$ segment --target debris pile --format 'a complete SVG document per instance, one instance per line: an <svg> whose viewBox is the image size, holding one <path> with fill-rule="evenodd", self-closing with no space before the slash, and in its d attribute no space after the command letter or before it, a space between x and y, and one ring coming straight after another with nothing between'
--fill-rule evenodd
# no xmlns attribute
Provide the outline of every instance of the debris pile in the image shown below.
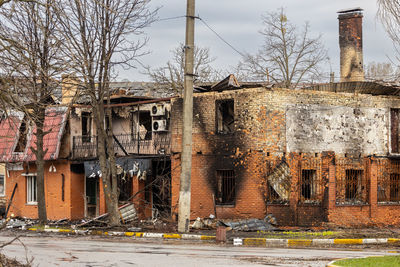
<svg viewBox="0 0 400 267"><path fill-rule="evenodd" d="M227 227L227 230L242 231L273 231L277 229L276 227L277 223L276 218L272 214L268 214L263 220L257 219L250 219L230 221L220 220L215 220L215 217L212 215L209 216L209 218L205 218L203 219L199 217L195 220L191 226L192 229L215 229L219 226L223 226Z"/></svg>

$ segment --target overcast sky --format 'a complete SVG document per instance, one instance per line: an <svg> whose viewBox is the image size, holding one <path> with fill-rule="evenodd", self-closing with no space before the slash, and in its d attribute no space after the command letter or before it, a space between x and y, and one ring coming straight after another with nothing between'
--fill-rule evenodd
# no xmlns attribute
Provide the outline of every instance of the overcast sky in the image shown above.
<svg viewBox="0 0 400 267"><path fill-rule="evenodd" d="M393 56L392 44L380 23L376 18L377 7L376 0L337 0L333 1L309 0L247 0L243 1L235 0L196 0L196 14L200 17L234 47L240 51L251 53L255 53L262 44L262 38L258 31L262 29L261 15L271 11L276 11L281 7L285 8L289 21L301 26L307 20L311 25L311 36L316 36L322 32L322 41L328 50L335 77L339 76L339 54L337 10L358 7L364 8L363 30L364 64L372 61L387 62L387 56ZM152 24L146 31L149 42L147 48L151 53L139 59L143 64L155 67L163 66L171 57L171 50L184 42L185 34L185 18L159 21ZM195 34L195 42L198 46L210 48L211 55L216 58L213 64L215 68L229 70L241 59L240 55L224 43L200 21L196 19ZM151 0L151 8L161 7L157 15L160 19L186 15L186 0ZM142 74L141 66L137 64L137 69L119 71L118 80L127 79L131 81L147 81L148 77ZM326 65L328 73L330 67Z"/></svg>

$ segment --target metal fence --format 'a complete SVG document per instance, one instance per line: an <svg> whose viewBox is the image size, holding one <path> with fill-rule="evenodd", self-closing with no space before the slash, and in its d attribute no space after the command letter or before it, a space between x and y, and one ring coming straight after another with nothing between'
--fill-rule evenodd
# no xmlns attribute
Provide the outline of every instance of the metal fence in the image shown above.
<svg viewBox="0 0 400 267"><path fill-rule="evenodd" d="M113 147L114 147L114 153L121 156L128 154L153 155L159 155L161 154L170 155L170 132L153 132L147 131L145 132L140 132L136 134L123 134L115 135ZM73 139L72 154L74 159L93 158L97 158L97 144L98 140L97 136L74 136Z"/></svg>

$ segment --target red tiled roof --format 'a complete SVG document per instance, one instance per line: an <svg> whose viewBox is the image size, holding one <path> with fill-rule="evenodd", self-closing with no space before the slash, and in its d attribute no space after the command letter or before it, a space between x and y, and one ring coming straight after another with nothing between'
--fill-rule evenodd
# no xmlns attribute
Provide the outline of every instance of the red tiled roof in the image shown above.
<svg viewBox="0 0 400 267"><path fill-rule="evenodd" d="M12 153L14 150L18 141L19 131L23 118L23 114L18 112L11 112L5 119L1 120L0 125L0 162L7 162L11 161L12 157Z"/></svg>
<svg viewBox="0 0 400 267"><path fill-rule="evenodd" d="M44 150L47 151L44 157L44 160L54 160L58 158L61 143L61 139L64 131L67 114L67 107L53 107L46 109L46 115L44 123L44 132L49 132L44 137L43 144L44 142ZM36 127L32 133L30 140L30 144L28 148L25 156L23 161L36 161L36 155L32 152L31 147L36 148Z"/></svg>

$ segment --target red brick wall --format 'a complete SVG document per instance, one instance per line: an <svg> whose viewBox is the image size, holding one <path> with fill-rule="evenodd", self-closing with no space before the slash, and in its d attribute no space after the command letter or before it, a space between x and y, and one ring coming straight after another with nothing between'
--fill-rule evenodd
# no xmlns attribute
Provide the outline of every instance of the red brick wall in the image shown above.
<svg viewBox="0 0 400 267"><path fill-rule="evenodd" d="M358 94L306 91L294 91L281 89L271 90L262 88L195 94L194 101L191 194L191 219L198 217L207 217L216 212L218 218L262 218L268 213L272 213L277 219L279 224L288 225L315 225L327 220L338 225L366 224L385 222L384 212L388 212L390 220L386 224L398 222L395 211L399 206L381 207L372 196L367 205L340 206L336 204L336 174L344 172L335 165L337 160L345 158L346 154L335 154L335 151L305 151L287 152L286 131L286 112L288 104L307 104L327 106L364 107L375 107L400 106L400 101L382 97ZM289 205L265 204L262 188L267 173L266 160L280 161L284 157L291 169L292 184ZM175 217L178 212L182 123L182 99L172 99L171 117L172 143L172 213ZM322 187L319 196L319 204L299 204L299 183L301 167L311 157L316 157L322 162L317 171ZM213 195L215 191L215 174L218 169L233 169L236 177L236 205L223 207L219 206L214 208ZM216 134L216 119L215 101L224 99L234 99L234 109L235 121L233 134ZM371 178L369 186L370 194L376 194L376 182ZM360 155L360 162L367 160L369 155ZM373 168L364 171L371 175ZM351 151L353 155L358 155L358 151Z"/></svg>
<svg viewBox="0 0 400 267"><path fill-rule="evenodd" d="M55 220L67 218L68 219L75 219L83 217L83 198L80 196L83 191L83 175L71 175L69 162L65 161L59 161L53 163L56 168L56 173L49 172L50 163L45 163L45 188L47 213L48 219ZM8 215L14 214L16 216L31 218L38 218L37 205L31 205L26 203L26 177L20 174L26 173L26 168L25 171L9 171L10 177L7 177L6 182L6 193L9 202L15 183L19 183ZM65 179L64 190L64 202L61 197L62 191L62 178L61 174L64 174ZM30 164L29 169L29 173L33 173L37 170L34 165Z"/></svg>

